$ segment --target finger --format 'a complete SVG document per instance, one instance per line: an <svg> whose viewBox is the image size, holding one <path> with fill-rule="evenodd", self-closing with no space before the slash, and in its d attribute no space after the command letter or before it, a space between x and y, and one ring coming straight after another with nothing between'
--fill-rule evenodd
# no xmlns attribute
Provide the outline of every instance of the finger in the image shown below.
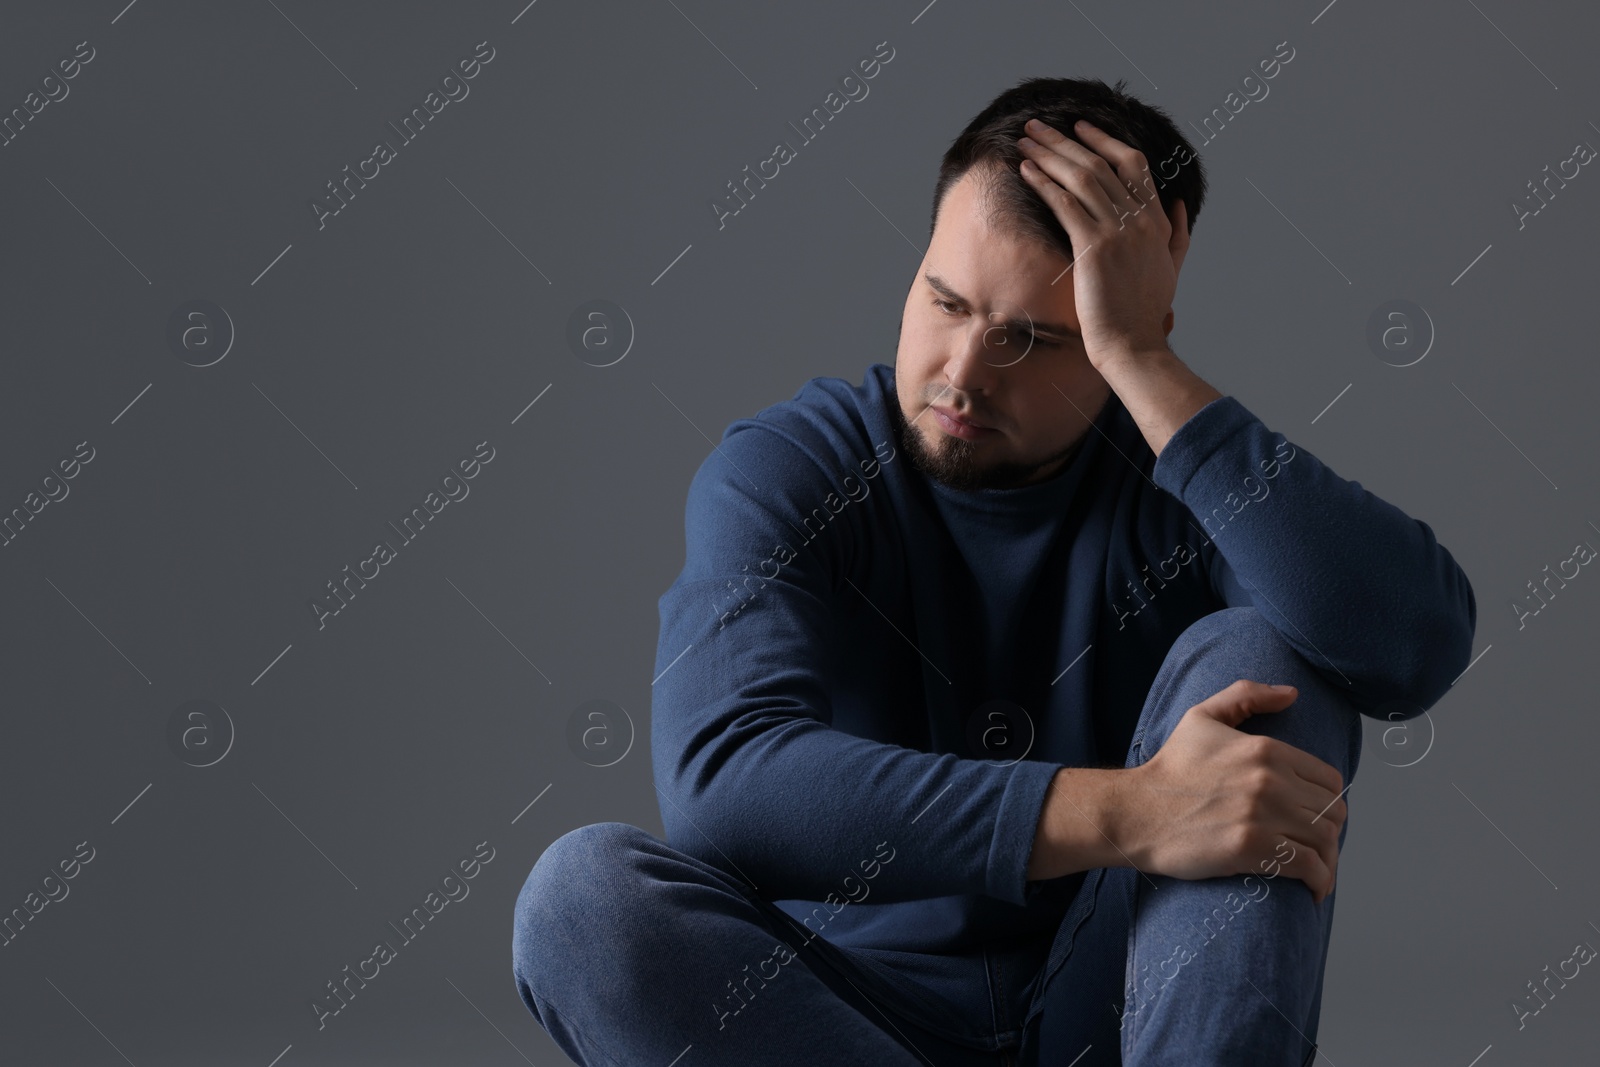
<svg viewBox="0 0 1600 1067"><path fill-rule="evenodd" d="M1340 842L1341 828L1339 824L1327 818L1323 818L1313 823L1305 823L1302 829L1293 831L1297 836L1307 837L1313 842L1324 863L1332 872L1337 869Z"/></svg>
<svg viewBox="0 0 1600 1067"><path fill-rule="evenodd" d="M1282 748L1274 747L1274 754L1300 778L1325 791L1324 806L1342 793L1347 787L1340 772L1329 763L1293 745L1274 738Z"/></svg>
<svg viewBox="0 0 1600 1067"><path fill-rule="evenodd" d="M1269 764L1290 774L1293 780L1286 784L1292 797L1309 811L1308 817L1313 823L1337 814L1337 821L1342 825L1344 809L1343 796L1348 787L1338 770L1327 763L1293 745L1276 738L1267 737L1269 744Z"/></svg>
<svg viewBox="0 0 1600 1067"><path fill-rule="evenodd" d="M1079 237L1086 240L1096 219L1086 208L1080 198L1062 186L1031 159L1023 159L1019 168L1020 174L1040 195L1062 221L1072 241L1076 257L1088 251L1087 247L1079 248Z"/></svg>
<svg viewBox="0 0 1600 1067"><path fill-rule="evenodd" d="M1311 785L1301 781L1301 786L1306 792L1296 793L1294 801L1306 818L1306 825L1311 825L1319 830L1328 825L1339 831L1349 815L1349 808L1344 801L1343 793L1329 793L1319 785Z"/></svg>
<svg viewBox="0 0 1600 1067"><path fill-rule="evenodd" d="M1089 147L1117 167L1117 173L1147 187L1154 187L1154 180L1145 183L1142 179L1151 171L1143 152L1100 128L1086 118L1078 118L1071 130Z"/></svg>
<svg viewBox="0 0 1600 1067"><path fill-rule="evenodd" d="M1085 146L1038 120L1029 120L1025 127L1025 136L1017 146L1052 178L1079 198L1090 215L1098 221L1112 221L1139 210L1143 202L1133 198L1110 162Z"/></svg>
<svg viewBox="0 0 1600 1067"><path fill-rule="evenodd" d="M1160 201L1144 154L1085 119L1079 119L1073 131L1087 147L1109 161L1126 185L1132 185L1131 195L1143 205Z"/></svg>
<svg viewBox="0 0 1600 1067"><path fill-rule="evenodd" d="M1308 783L1291 774L1283 785L1293 807L1297 809L1295 818L1303 818L1305 825L1312 826L1321 831L1331 825L1336 832L1345 822L1346 806L1338 794L1330 794L1321 787Z"/></svg>
<svg viewBox="0 0 1600 1067"><path fill-rule="evenodd" d="M1348 816L1348 807L1342 791L1335 798L1316 810L1311 817L1312 824L1330 821L1337 827L1342 827ZM1348 791L1348 785L1344 788Z"/></svg>
<svg viewBox="0 0 1600 1067"><path fill-rule="evenodd" d="M1294 841L1304 840L1313 851L1322 868L1326 871L1326 882L1307 883L1315 889L1320 889L1324 895L1331 890L1338 864L1339 852L1338 832L1325 820L1313 826L1302 829L1292 829L1284 835Z"/></svg>
<svg viewBox="0 0 1600 1067"><path fill-rule="evenodd" d="M1336 863L1336 853L1330 854L1319 848L1312 842L1303 841L1291 835L1286 835L1297 846L1295 858L1283 863L1281 873L1301 880L1312 893L1314 902L1320 903L1333 886L1333 870L1332 863Z"/></svg>
<svg viewBox="0 0 1600 1067"><path fill-rule="evenodd" d="M1298 693L1293 690L1279 690L1265 684L1244 679L1240 679L1189 709L1230 726L1236 727L1257 712L1279 711L1289 706Z"/></svg>

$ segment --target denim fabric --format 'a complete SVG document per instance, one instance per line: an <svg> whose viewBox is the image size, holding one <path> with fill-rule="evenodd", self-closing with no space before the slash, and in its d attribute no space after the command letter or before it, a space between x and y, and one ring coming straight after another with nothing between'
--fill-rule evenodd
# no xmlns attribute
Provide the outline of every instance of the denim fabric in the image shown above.
<svg viewBox="0 0 1600 1067"><path fill-rule="evenodd" d="M1318 905L1300 880L1263 874L1189 881L1117 867L1090 870L1051 942L957 959L840 948L817 936L751 890L739 875L678 852L638 827L611 821L579 827L556 839L536 861L517 900L513 930L513 974L523 1003L562 1050L583 1067L734 1065L1086 1067L1116 1063L1298 1067L1315 1059L1323 975L1336 891ZM1191 625L1171 648L1145 702L1125 764L1138 767L1160 748L1187 709L1241 678L1298 686L1300 696L1287 710L1253 715L1239 729L1278 738L1329 762L1350 784L1360 756L1361 716L1253 607L1216 611ZM961 997L933 993L959 986L927 975L968 975Z"/></svg>

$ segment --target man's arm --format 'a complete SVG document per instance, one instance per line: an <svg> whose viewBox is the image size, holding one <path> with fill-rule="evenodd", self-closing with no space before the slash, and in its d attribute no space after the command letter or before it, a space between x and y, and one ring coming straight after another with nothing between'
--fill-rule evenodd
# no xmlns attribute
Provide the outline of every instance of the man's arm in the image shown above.
<svg viewBox="0 0 1600 1067"><path fill-rule="evenodd" d="M1469 662L1476 618L1475 598L1469 579L1429 527L1351 481L1266 426L1235 398L1216 394L1171 431L1166 429L1209 388L1166 348L1104 357L1096 364L1124 402L1157 453L1152 481L1185 504L1196 520L1214 589L1225 604L1256 606L1301 654L1370 714L1382 705L1408 719L1436 702Z"/></svg>
<svg viewBox="0 0 1600 1067"><path fill-rule="evenodd" d="M652 760L667 843L749 882L765 899L867 899L878 902L974 893L1023 904L1026 869L1037 817L1057 765L1025 760L1005 766L884 743L834 730L827 673L836 605L863 595L845 580L865 502L839 507L844 475L862 471L830 471L782 429L748 420L731 428L691 481L686 512L686 564L659 602L661 625L652 698ZM911 718L927 714L915 693L895 713ZM815 508L839 511L820 529L805 524ZM872 649L852 649L841 654L871 655Z"/></svg>
<svg viewBox="0 0 1600 1067"><path fill-rule="evenodd" d="M1090 361L1120 399L1156 456L1160 456L1170 440L1193 415L1223 395L1189 368L1164 344L1144 351L1116 348L1088 352Z"/></svg>
<svg viewBox="0 0 1600 1067"><path fill-rule="evenodd" d="M1176 279L1189 246L1187 207L1181 199L1162 209L1144 154L1083 120L1072 127L1080 141L1033 120L1021 142L1021 174L1051 209L1072 241L1075 308L1087 357L1124 403L1157 457L1151 480L1184 503L1208 530L1208 573L1234 604L1247 599L1317 670L1344 684L1353 704L1372 715L1400 700L1399 715L1434 704L1469 661L1476 611L1470 582L1429 529L1269 431L1235 399L1223 396L1187 368L1166 346ZM1222 770L1215 753L1256 742L1190 710L1152 761L1135 770L1080 774L1065 771L1038 819L1032 876L1049 877L1084 868L1097 852L1090 831L1114 845L1129 865L1144 868L1139 856L1163 856L1159 871L1188 879L1235 872L1194 848L1217 848L1213 841L1151 843L1164 836L1159 799L1200 795L1199 812L1218 813L1216 783L1242 780ZM1296 873L1320 896L1331 886L1331 862ZM1242 680L1205 702L1238 698L1260 683ZM1249 809L1221 819L1211 836L1234 833ZM1322 850L1333 848L1328 820L1321 820ZM1276 747L1279 758L1310 757L1289 746Z"/></svg>
<svg viewBox="0 0 1600 1067"><path fill-rule="evenodd" d="M1072 266L1075 308L1087 356L1126 406L1157 456L1152 479L1195 514L1232 572L1231 593L1242 591L1300 653L1369 714L1417 715L1437 701L1469 662L1477 609L1469 580L1428 528L1272 433L1234 398L1222 396L1186 367L1167 347L1177 276L1189 247L1187 207L1180 199L1163 211L1143 154L1085 121L1073 127L1080 140L1031 122L1021 172L1065 227L1076 253Z"/></svg>
<svg viewBox="0 0 1600 1067"><path fill-rule="evenodd" d="M1319 902L1332 888L1338 861L1338 837L1348 814L1338 769L1293 746L1236 729L1250 715L1283 711L1299 696L1295 689L1241 679L1186 710L1167 740L1147 762L1125 769L1063 768L1058 771L1038 822L1027 877L1042 881L1094 867L1131 866L1144 872L1194 879L1263 872L1262 858L1273 851L1275 871L1303 880ZM1275 846L1288 843L1290 854L1284 858ZM1303 818L1307 810L1320 812L1315 820Z"/></svg>
<svg viewBox="0 0 1600 1067"><path fill-rule="evenodd" d="M1158 458L1151 475L1157 485L1184 502L1209 541L1203 548L1218 594L1228 604L1254 605L1309 662L1345 692L1364 713L1410 718L1436 703L1469 663L1476 623L1476 597L1465 573L1428 525L1338 474L1305 449L1270 430L1235 398L1223 397L1193 416Z"/></svg>

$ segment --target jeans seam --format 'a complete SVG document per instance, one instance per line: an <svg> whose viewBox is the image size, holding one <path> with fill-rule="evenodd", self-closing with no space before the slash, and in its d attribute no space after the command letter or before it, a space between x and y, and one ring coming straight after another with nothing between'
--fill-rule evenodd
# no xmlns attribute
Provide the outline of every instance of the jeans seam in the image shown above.
<svg viewBox="0 0 1600 1067"><path fill-rule="evenodd" d="M1142 887L1136 880L1134 884L1132 905L1129 918L1123 988L1123 1009L1119 1019L1118 1052L1129 1051L1136 1036L1137 1021L1128 1019L1130 1009L1135 1011L1139 1008L1138 977L1136 972L1138 921Z"/></svg>

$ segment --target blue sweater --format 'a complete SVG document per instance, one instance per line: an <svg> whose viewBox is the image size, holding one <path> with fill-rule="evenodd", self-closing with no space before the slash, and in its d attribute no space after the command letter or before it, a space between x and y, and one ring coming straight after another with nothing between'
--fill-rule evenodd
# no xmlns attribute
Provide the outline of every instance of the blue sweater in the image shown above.
<svg viewBox="0 0 1600 1067"><path fill-rule="evenodd" d="M1255 606L1305 659L1371 718L1411 718L1436 702L1469 663L1477 613L1470 580L1429 529L1269 429L1233 396L1217 398L1187 420L1157 458L1114 392L1068 466L1053 479L1016 489L957 491L924 476L897 449L893 367L871 364L859 388L840 378L812 378L792 398L732 423L694 476L687 495L685 568L659 601L660 635L653 682L651 753L667 843L723 869L836 945L951 955L1047 941L1084 874L1029 884L1025 874L1050 779L1060 766L1122 766L1148 690L1172 642L1195 619L1226 606Z"/></svg>

